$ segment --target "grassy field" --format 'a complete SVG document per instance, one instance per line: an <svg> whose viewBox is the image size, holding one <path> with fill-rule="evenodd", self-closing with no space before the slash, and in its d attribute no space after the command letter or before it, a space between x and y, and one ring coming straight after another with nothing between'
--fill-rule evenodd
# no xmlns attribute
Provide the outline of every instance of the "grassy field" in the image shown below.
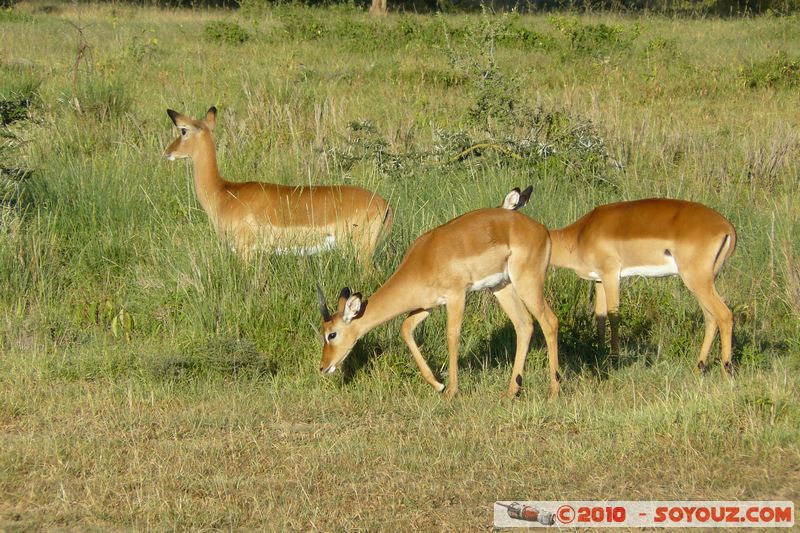
<svg viewBox="0 0 800 533"><path fill-rule="evenodd" d="M0 529L383 529L470 530L491 528L493 501L506 499L800 499L800 92L800 36L797 17L714 20L557 15L394 15L377 22L350 8L190 11L65 4L24 3L0 13L0 167ZM525 390L516 401L502 400L513 359L513 330L490 294L474 294L468 302L461 346L459 395L448 402L422 382L393 321L368 335L334 379L319 375L319 319L313 287L318 279L331 299L344 284L368 294L387 278L414 237L466 210L499 204L507 189L531 183L536 192L525 212L549 226L562 226L601 202L665 195L705 202L723 212L738 228L738 247L716 284L735 314L734 381L722 380L717 362L704 377L692 372L703 335L703 313L678 279L625 281L622 296L622 355L613 358L595 339L587 283L559 270L548 279L547 297L559 319L562 395L548 402L544 342L537 328L526 370ZM166 162L162 151L175 134L166 107L198 117L212 104L220 108L216 135L221 172L229 179L292 183L352 183L378 190L395 208L395 226L369 274L341 252L306 258L260 256L246 267L219 243L194 195L190 164ZM423 351L437 371L446 365L443 311L428 319Z"/></svg>

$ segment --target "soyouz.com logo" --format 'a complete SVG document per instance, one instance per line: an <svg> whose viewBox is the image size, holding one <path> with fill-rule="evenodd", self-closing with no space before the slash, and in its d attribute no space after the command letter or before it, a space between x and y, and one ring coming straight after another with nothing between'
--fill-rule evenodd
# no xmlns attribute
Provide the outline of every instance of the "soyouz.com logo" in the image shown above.
<svg viewBox="0 0 800 533"><path fill-rule="evenodd" d="M751 528L778 527L789 528L795 525L794 503L790 501L497 501L494 505L494 527L670 527L747 527Z"/></svg>

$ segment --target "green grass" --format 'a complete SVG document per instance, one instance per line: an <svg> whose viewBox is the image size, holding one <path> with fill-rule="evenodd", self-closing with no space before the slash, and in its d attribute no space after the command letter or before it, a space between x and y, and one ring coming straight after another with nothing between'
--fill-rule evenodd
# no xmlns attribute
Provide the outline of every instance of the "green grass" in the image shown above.
<svg viewBox="0 0 800 533"><path fill-rule="evenodd" d="M488 528L496 499L797 499L800 491L800 200L799 97L789 68L800 54L796 17L694 20L624 16L394 15L377 22L349 8L321 10L291 7L236 12L58 4L47 9L23 3L0 17L0 104L16 117L2 128L0 211L0 529L465 529ZM654 196L694 199L720 209L738 228L738 247L716 284L735 314L735 380L691 373L704 331L699 305L677 279L627 281L622 285L622 356L613 359L595 340L587 285L568 272L552 272L546 295L558 317L563 389L560 399L547 401L544 342L537 330L529 356L522 397L502 401L513 358L513 329L488 293L469 298L461 345L459 396L449 403L422 382L393 321L367 336L334 379L320 376L316 280L332 298L344 284L370 295L398 264L407 245L421 233L470 209L499 204L510 187L536 186L527 214L550 226L565 225L601 202ZM376 257L376 272L361 272L352 256L334 253L307 258L261 256L244 266L219 243L195 197L188 164L166 162L162 152L175 133L165 111L167 106L197 117L213 104L221 110L216 136L221 172L229 179L293 183L352 183L376 190L389 199L396 216L394 229ZM427 320L423 350L436 371L447 365L443 311ZM67 21L84 28L89 50L75 71L77 32ZM208 38L208 28L238 28L248 39ZM472 143L495 146L457 157Z"/></svg>

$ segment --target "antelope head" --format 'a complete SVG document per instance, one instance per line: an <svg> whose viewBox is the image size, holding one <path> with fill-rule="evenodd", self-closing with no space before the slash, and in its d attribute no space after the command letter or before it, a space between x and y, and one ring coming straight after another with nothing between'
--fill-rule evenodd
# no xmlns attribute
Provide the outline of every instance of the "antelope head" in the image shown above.
<svg viewBox="0 0 800 533"><path fill-rule="evenodd" d="M206 117L201 120L195 120L168 108L167 113L175 125L179 130L179 136L167 148L165 153L168 160L172 160L190 157L194 157L198 152L198 148L207 142L211 140L211 134L216 124L216 116L217 112L216 108L212 106L207 112Z"/></svg>
<svg viewBox="0 0 800 533"><path fill-rule="evenodd" d="M346 287L340 292L336 311L331 315L321 289L318 284L317 292L323 324L323 351L320 369L323 373L328 374L335 372L336 368L346 359L355 344L361 336L361 332L358 326L358 319L362 316L366 306L360 293L351 294L350 289Z"/></svg>

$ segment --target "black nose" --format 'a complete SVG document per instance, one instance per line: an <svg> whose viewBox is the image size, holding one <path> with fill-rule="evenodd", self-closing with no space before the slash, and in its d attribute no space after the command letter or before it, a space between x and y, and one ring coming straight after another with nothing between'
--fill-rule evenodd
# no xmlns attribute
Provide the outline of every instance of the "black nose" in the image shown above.
<svg viewBox="0 0 800 533"><path fill-rule="evenodd" d="M324 372L324 367L322 366L320 366L320 372Z"/></svg>

